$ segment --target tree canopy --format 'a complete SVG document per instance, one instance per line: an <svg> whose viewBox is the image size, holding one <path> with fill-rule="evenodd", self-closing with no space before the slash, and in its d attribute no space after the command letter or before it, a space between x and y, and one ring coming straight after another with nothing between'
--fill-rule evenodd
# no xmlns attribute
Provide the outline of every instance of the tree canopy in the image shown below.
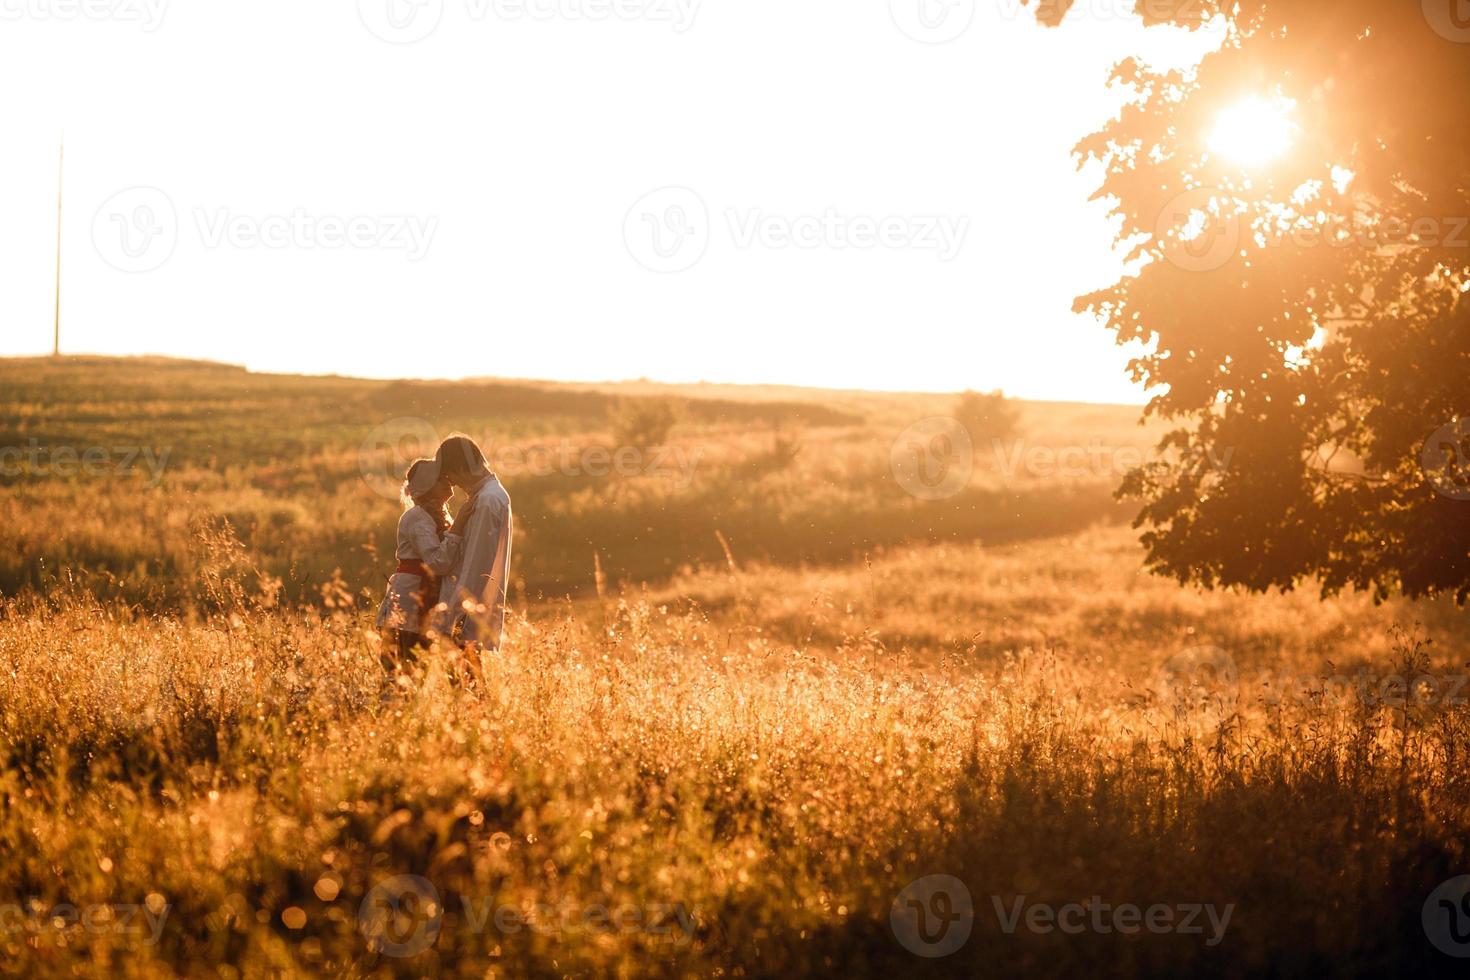
<svg viewBox="0 0 1470 980"><path fill-rule="evenodd" d="M1128 265L1119 282L1076 300L1076 310L1096 313L1122 342L1144 345L1130 369L1152 397L1145 412L1175 422L1158 460L1128 475L1120 492L1143 502L1138 521L1152 570L1203 585L1288 589L1315 575L1325 594L1360 586L1378 596L1452 594L1463 604L1470 593L1470 202L1470 19L1456 19L1457 0L1387 3L1377 0L1246 0L1229 6L1208 0L1140 0L1138 10L1150 21L1196 27L1219 15L1229 21L1223 43L1190 72L1163 72L1132 59L1116 66L1113 80L1135 96L1116 119L1078 145L1079 165L1100 161L1104 178L1096 195L1110 202ZM1248 145L1276 120L1290 132L1280 152L1242 160L1210 139L1232 117ZM1056 3L1039 13L1058 19L1070 4Z"/></svg>

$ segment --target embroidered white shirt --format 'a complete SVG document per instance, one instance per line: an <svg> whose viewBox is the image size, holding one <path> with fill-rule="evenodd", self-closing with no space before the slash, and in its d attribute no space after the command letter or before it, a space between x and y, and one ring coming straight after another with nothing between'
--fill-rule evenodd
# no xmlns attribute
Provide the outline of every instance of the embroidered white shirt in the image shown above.
<svg viewBox="0 0 1470 980"><path fill-rule="evenodd" d="M498 650L502 639L513 524L510 496L493 473L474 490L474 508L463 531L464 543L459 568L441 584L440 603L446 608L435 624L439 631L450 635L455 624L462 623L462 640ZM467 614L466 602L471 604L473 615Z"/></svg>

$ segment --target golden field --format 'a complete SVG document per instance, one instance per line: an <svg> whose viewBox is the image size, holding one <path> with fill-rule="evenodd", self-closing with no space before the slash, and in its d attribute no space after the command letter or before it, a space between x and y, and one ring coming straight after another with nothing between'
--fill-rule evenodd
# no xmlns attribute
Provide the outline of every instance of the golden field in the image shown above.
<svg viewBox="0 0 1470 980"><path fill-rule="evenodd" d="M895 480L890 451L910 424L949 412L954 397L664 386L436 385L272 377L198 363L70 360L0 362L0 446L52 448L0 480L0 800L0 973L28 976L452 975L457 976L1073 975L1086 971L1169 976L1435 971L1452 963L1429 940L1420 915L1431 890L1467 870L1470 631L1453 605L1319 598L1310 582L1291 594L1204 593L1143 574L1112 461L1151 444L1130 408L1024 404L1006 468L981 440L965 490L939 501L917 498ZM443 655L385 687L372 620L399 507L374 491L373 429L401 417L495 438L526 456L541 446L618 449L617 414L644 399L678 406L666 444L695 466L633 473L505 472L518 520L511 624L482 691L458 684ZM968 938L945 957L920 956L894 915L905 887L932 874L963 881L973 904ZM1120 906L1230 909L1222 930L1124 929L1098 909ZM58 474L56 447L149 447L161 469ZM1018 908L1086 908L1082 930L1006 925ZM1046 464L1069 446L1089 449L1083 472Z"/></svg>

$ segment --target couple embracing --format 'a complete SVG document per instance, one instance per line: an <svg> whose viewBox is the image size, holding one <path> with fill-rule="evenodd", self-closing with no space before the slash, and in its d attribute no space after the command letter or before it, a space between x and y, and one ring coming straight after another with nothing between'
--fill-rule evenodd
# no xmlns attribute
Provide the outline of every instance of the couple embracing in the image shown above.
<svg viewBox="0 0 1470 980"><path fill-rule="evenodd" d="M397 527L396 568L379 612L378 627L389 639L383 662L388 669L410 665L435 636L451 639L464 651L471 674L480 677L480 650L499 648L502 636L512 533L511 499L490 468L480 447L467 436L452 436L441 444L433 458L416 460L407 470L402 496L406 508ZM456 488L469 497L452 522L449 518L447 505Z"/></svg>

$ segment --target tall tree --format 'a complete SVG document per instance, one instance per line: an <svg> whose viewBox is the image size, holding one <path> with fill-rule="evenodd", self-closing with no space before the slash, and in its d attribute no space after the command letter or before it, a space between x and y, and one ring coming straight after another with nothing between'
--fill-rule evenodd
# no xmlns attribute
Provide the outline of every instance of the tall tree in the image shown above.
<svg viewBox="0 0 1470 980"><path fill-rule="evenodd" d="M1118 283L1076 300L1076 309L1098 314L1121 342L1144 345L1130 369L1152 396L1145 412L1178 423L1162 443L1159 461L1128 474L1120 493L1139 499L1148 565L1157 572L1208 586L1289 589L1315 575L1328 595L1349 586L1370 589L1376 596L1453 594L1463 604L1470 593L1470 196L1470 20L1455 18L1461 0L1240 0L1139 0L1145 19L1194 27L1219 16L1229 21L1223 43L1190 72L1157 72L1132 59L1116 67L1113 80L1134 95L1117 119L1078 145L1079 162L1101 161L1104 178L1097 195L1111 202L1129 267Z"/></svg>

